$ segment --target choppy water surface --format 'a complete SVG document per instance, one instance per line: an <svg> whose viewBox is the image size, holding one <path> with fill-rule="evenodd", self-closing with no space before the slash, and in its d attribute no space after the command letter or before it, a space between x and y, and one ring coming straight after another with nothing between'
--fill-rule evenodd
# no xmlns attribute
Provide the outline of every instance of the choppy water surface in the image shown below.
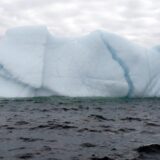
<svg viewBox="0 0 160 160"><path fill-rule="evenodd" d="M14 99L0 99L0 159L7 160L31 159L32 160L160 160L160 99L116 99L94 98L76 98L54 97L47 98Z"/></svg>

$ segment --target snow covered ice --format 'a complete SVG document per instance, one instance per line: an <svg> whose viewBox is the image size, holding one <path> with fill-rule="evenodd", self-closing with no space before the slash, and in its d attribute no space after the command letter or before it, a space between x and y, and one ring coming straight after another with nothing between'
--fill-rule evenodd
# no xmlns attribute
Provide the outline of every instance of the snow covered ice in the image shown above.
<svg viewBox="0 0 160 160"><path fill-rule="evenodd" d="M33 27L19 27L8 30L0 42L0 97L23 97L42 96L59 95L76 97L93 96L116 97L160 97L160 47L157 46L150 49L142 47L117 35L103 31L96 31L84 36L73 38L61 38L53 35L43 26L35 26Z"/></svg>

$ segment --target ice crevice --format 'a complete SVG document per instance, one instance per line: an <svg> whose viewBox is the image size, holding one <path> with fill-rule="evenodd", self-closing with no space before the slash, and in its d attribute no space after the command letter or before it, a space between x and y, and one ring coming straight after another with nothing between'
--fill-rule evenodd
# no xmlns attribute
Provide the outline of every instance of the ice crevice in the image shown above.
<svg viewBox="0 0 160 160"><path fill-rule="evenodd" d="M129 74L129 69L125 62L118 56L118 54L114 48L110 46L111 45L107 42L106 42L102 33L100 33L101 38L103 42L106 47L107 51L108 49L109 51L110 52L113 59L114 60L119 64L123 71L124 75L124 77L128 85L128 92L126 96L127 97L131 97L133 94L134 90L134 86L131 78Z"/></svg>
<svg viewBox="0 0 160 160"><path fill-rule="evenodd" d="M0 77L4 78L4 79L12 81L16 83L24 86L25 87L29 87L34 89L34 87L32 87L29 85L23 82L17 78L12 74L1 64L0 65Z"/></svg>
<svg viewBox="0 0 160 160"><path fill-rule="evenodd" d="M27 88L31 90L32 90L32 95L35 96L40 96L44 94L44 93L49 96L50 95L58 95L58 93L51 91L53 90L48 89L43 86L42 86L38 88L32 86L24 82L23 82L16 77L1 64L0 65L0 77L5 80L8 81L9 81L18 85L22 86L23 88Z"/></svg>

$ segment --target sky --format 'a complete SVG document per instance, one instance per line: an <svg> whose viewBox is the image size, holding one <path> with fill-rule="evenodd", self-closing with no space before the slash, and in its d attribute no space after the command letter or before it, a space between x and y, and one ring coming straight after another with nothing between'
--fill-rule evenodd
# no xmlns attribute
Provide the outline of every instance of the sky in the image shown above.
<svg viewBox="0 0 160 160"><path fill-rule="evenodd" d="M0 36L5 34L6 30L12 27L28 25L46 25L51 33L58 36L81 36L88 33L98 29L98 30L102 29L107 31L116 33L131 40L142 45L151 47L151 46L160 44L160 0L0 0Z"/></svg>

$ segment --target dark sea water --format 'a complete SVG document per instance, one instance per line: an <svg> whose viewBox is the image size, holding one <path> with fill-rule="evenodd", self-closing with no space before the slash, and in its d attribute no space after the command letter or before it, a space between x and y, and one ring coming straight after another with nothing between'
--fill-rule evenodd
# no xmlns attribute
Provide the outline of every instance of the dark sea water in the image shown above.
<svg viewBox="0 0 160 160"><path fill-rule="evenodd" d="M0 160L69 160L160 160L160 99L119 99L97 98L77 98L55 97L41 97L37 98L13 99L0 99Z"/></svg>

